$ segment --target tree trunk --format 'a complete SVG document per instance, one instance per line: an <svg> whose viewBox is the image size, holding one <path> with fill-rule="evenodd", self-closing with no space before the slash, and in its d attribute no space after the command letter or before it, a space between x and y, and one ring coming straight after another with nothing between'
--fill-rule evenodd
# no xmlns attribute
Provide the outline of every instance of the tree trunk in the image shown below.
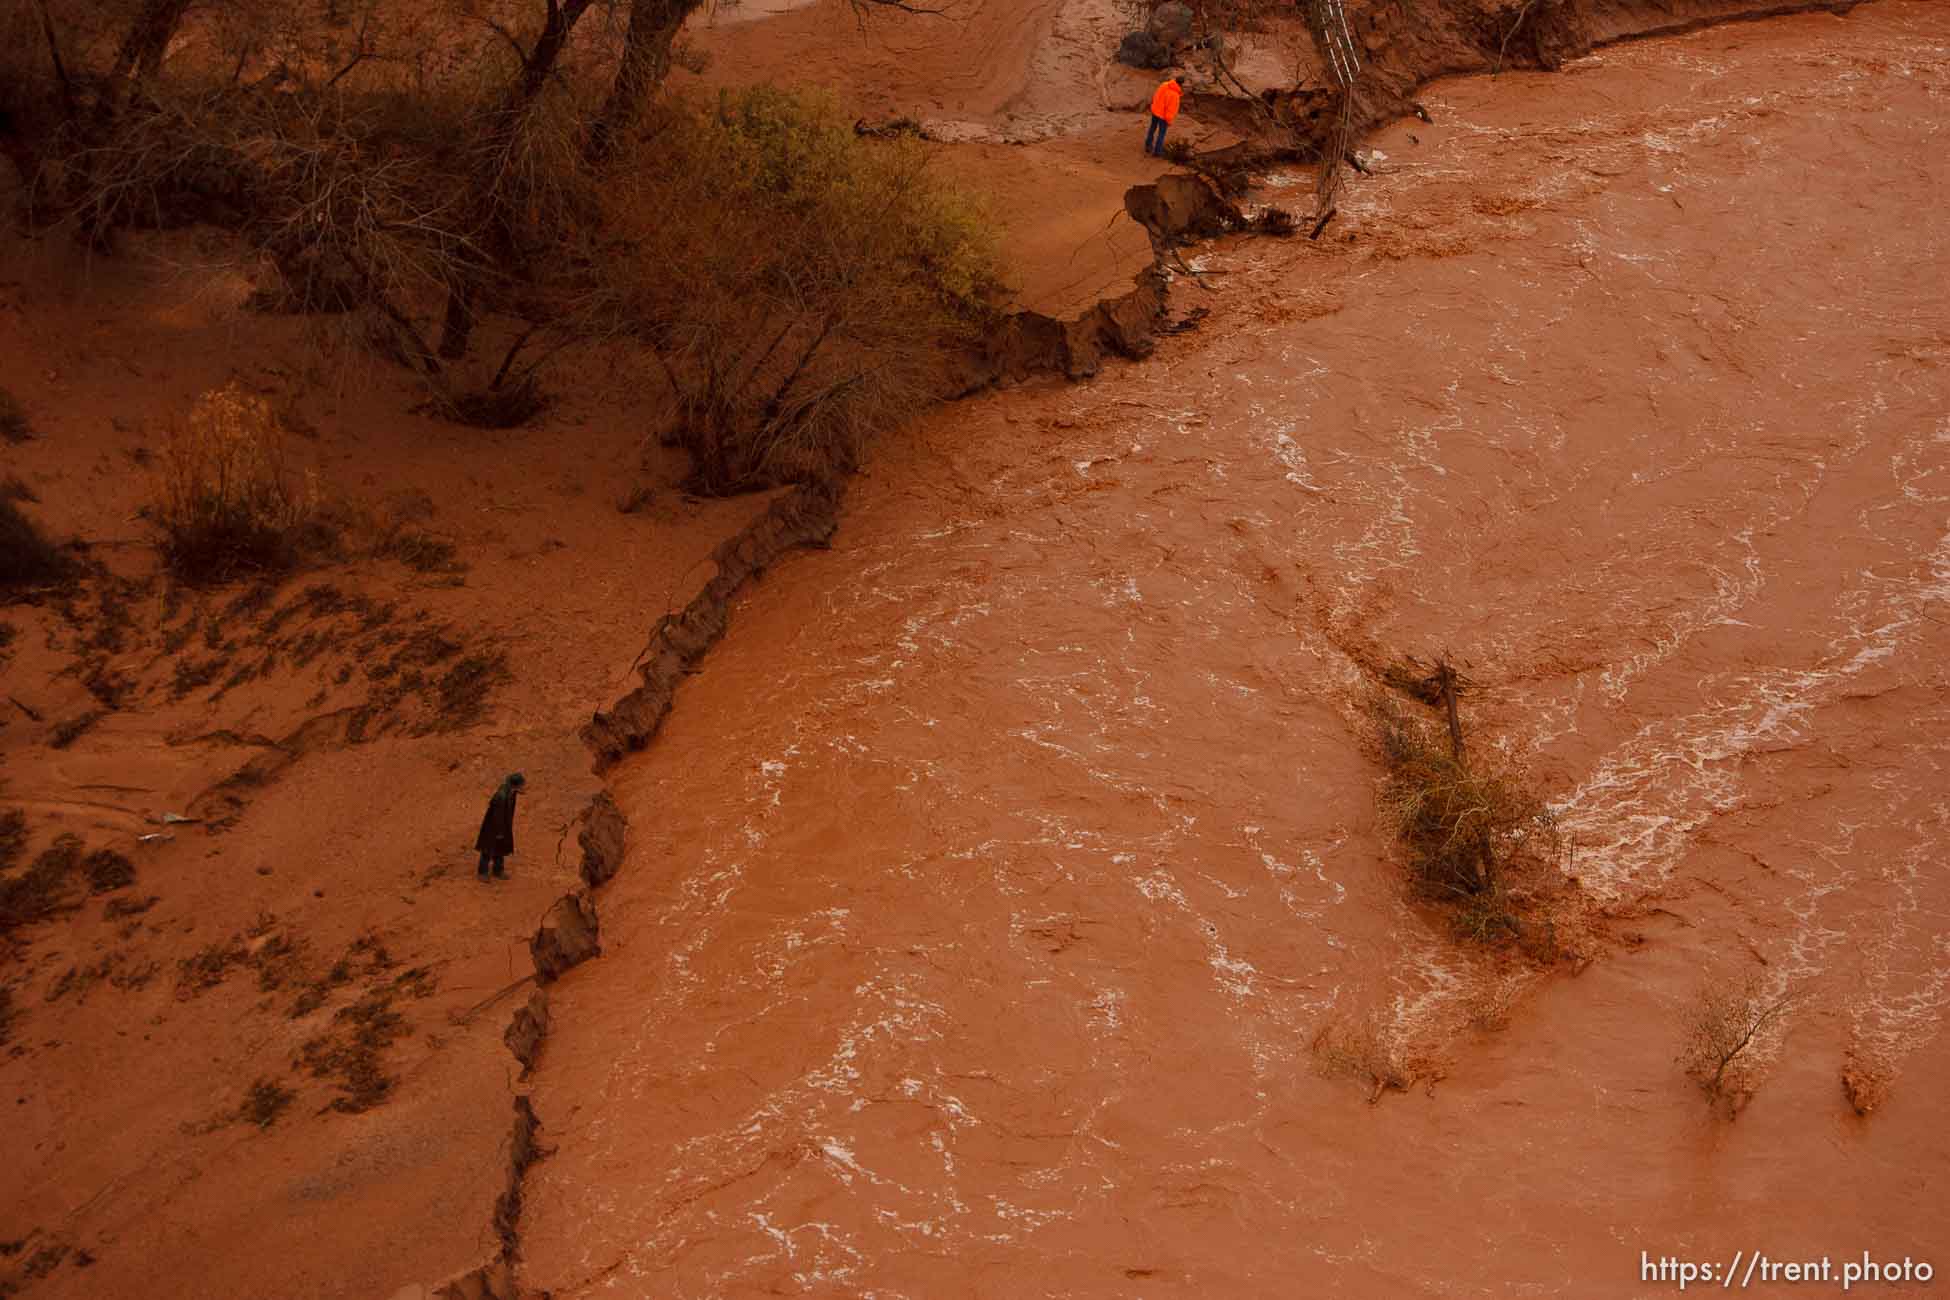
<svg viewBox="0 0 1950 1300"><path fill-rule="evenodd" d="M132 74L152 77L159 69L162 58L193 0L147 0L119 48L109 81L118 84ZM121 91L119 87L110 91L116 97L118 108Z"/></svg>
<svg viewBox="0 0 1950 1300"><path fill-rule="evenodd" d="M593 0L548 0L547 16L534 48L526 55L520 76L510 91L493 131L494 154L504 158L511 149L522 126L523 114L547 84L576 26ZM478 315L479 281L468 277L450 289L438 352L443 359L458 360L467 354ZM483 236L500 261L508 261L507 238L502 230L492 227ZM491 193L486 202L491 210L496 202ZM488 182L490 190L499 186L499 179Z"/></svg>
<svg viewBox="0 0 1950 1300"><path fill-rule="evenodd" d="M575 26L592 0L570 0L560 5L550 0L547 17L542 31L533 50L528 57L516 90L513 108L523 107L537 96L551 74Z"/></svg>
<svg viewBox="0 0 1950 1300"><path fill-rule="evenodd" d="M588 151L592 159L603 160L612 150L618 135L635 127L652 92L662 83L669 71L673 44L687 18L700 7L702 0L633 0L623 53L612 88L591 132Z"/></svg>
<svg viewBox="0 0 1950 1300"><path fill-rule="evenodd" d="M40 160L38 152L28 140L24 131L16 125L10 113L4 106L0 106L0 155L10 162L18 174L22 187L30 192L40 173Z"/></svg>

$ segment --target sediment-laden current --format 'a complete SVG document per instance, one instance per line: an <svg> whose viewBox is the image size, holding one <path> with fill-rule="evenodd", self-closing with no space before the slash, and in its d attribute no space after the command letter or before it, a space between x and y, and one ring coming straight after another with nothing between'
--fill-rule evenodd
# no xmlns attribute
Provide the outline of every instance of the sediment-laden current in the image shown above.
<svg viewBox="0 0 1950 1300"><path fill-rule="evenodd" d="M1173 303L1213 309L1205 326L1082 388L1036 387L953 406L876 451L830 552L793 561L753 590L653 748L610 775L633 829L629 862L602 898L605 956L562 982L535 1098L553 1154L528 1179L524 1279L559 1296L1665 1295L1640 1275L1641 1255L1916 1256L1948 1269L1943 1013L1950 991L1950 882L1945 878L1950 636L1950 7L1890 0L1844 18L1801 17L1613 48L1561 71L1438 84L1424 99L1434 118L1381 132L1320 243L1252 241L1204 249ZM1553 972L1466 948L1406 896L1359 731L1364 661L1441 650L1468 661L1472 743L1502 747L1558 809L1581 894L1610 918ZM1763 1085L1737 1121L1716 1120L1673 1060L1700 979L1748 975L1805 1000L1763 1047ZM1357 1025L1425 1067L1413 1091L1382 1098L1320 1066L1318 1036ZM1838 1085L1846 1061L1875 1061L1889 1099L1862 1119ZM1260 201L1311 193L1298 176L1272 178Z"/></svg>

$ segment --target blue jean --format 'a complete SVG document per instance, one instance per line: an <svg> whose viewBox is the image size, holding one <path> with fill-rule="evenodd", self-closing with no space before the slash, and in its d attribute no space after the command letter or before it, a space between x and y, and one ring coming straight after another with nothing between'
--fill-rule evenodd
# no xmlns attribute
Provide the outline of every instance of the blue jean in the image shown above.
<svg viewBox="0 0 1950 1300"><path fill-rule="evenodd" d="M1145 153L1156 156L1162 156L1165 137L1169 124L1163 119L1154 114L1151 117L1145 140Z"/></svg>

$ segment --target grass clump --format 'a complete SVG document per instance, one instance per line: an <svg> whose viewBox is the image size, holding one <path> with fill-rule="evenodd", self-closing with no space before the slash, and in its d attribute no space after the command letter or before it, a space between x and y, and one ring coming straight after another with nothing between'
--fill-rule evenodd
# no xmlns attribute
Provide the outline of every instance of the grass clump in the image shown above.
<svg viewBox="0 0 1950 1300"><path fill-rule="evenodd" d="M268 1078L260 1077L250 1086L238 1111L238 1118L254 1124L262 1129L270 1127L289 1106L296 1096L295 1092Z"/></svg>
<svg viewBox="0 0 1950 1300"><path fill-rule="evenodd" d="M233 382L202 395L186 419L172 430L163 454L153 516L165 533L164 553L175 574L189 582L226 578L239 570L277 570L291 567L317 539L322 522L315 491L292 474L287 450L288 430L269 403Z"/></svg>
<svg viewBox="0 0 1950 1300"><path fill-rule="evenodd" d="M103 920L123 919L144 914L155 906L160 900L159 896L152 895L145 898L138 898L127 896L108 900L103 909Z"/></svg>
<svg viewBox="0 0 1950 1300"><path fill-rule="evenodd" d="M176 995L179 1000L187 999L223 983L232 968L246 961L249 955L247 947L240 938L233 936L229 939L211 943L179 962Z"/></svg>
<svg viewBox="0 0 1950 1300"><path fill-rule="evenodd" d="M50 731L48 743L52 749L66 749L108 715L108 709L91 709L56 724Z"/></svg>
<svg viewBox="0 0 1950 1300"><path fill-rule="evenodd" d="M0 812L0 872L11 868L25 849L28 837L25 814L22 810L16 808Z"/></svg>
<svg viewBox="0 0 1950 1300"><path fill-rule="evenodd" d="M0 596L39 587L55 586L72 575L72 562L19 508L12 495L0 495Z"/></svg>
<svg viewBox="0 0 1950 1300"><path fill-rule="evenodd" d="M421 532L405 532L387 543L384 552L414 570L423 573L447 573L464 571L465 565L459 562L457 548L453 542Z"/></svg>
<svg viewBox="0 0 1950 1300"><path fill-rule="evenodd" d="M71 834L61 836L23 871L0 881L0 934L49 919L79 904L79 892L75 887L75 879L82 855L82 841Z"/></svg>
<svg viewBox="0 0 1950 1300"><path fill-rule="evenodd" d="M88 854L79 867L87 879L90 892L97 894L110 892L132 885L136 878L136 871L133 863L125 856L113 850L101 849Z"/></svg>
<svg viewBox="0 0 1950 1300"><path fill-rule="evenodd" d="M404 1018L392 1008L394 992L390 988L373 991L335 1014L333 1029L304 1043L297 1063L318 1078L336 1081L342 1093L328 1108L345 1113L359 1113L379 1105L389 1097L396 1080L382 1070L382 1055L407 1030Z"/></svg>
<svg viewBox="0 0 1950 1300"><path fill-rule="evenodd" d="M25 412L18 400L5 390L0 388L0 441L17 445L32 439L33 432Z"/></svg>

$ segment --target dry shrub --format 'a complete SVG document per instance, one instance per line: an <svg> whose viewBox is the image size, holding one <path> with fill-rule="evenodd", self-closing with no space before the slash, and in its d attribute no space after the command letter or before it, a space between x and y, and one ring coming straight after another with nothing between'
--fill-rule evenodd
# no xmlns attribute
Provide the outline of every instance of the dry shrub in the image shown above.
<svg viewBox="0 0 1950 1300"><path fill-rule="evenodd" d="M1326 1023L1316 1034L1310 1046L1317 1071L1326 1078L1342 1077L1356 1079L1369 1089L1367 1100L1372 1106L1389 1090L1406 1091L1418 1080L1434 1076L1430 1062L1411 1054L1398 1036L1384 1029L1378 1016L1371 1014L1359 1019L1339 1018Z"/></svg>
<svg viewBox="0 0 1950 1300"><path fill-rule="evenodd" d="M24 410L16 399L4 389L0 389L0 441L16 444L29 440L32 436L32 430Z"/></svg>
<svg viewBox="0 0 1950 1300"><path fill-rule="evenodd" d="M1791 990L1769 991L1758 972L1737 984L1724 979L1708 979L1702 986L1686 1020L1685 1039L1677 1061L1715 1106L1731 1118L1750 1101L1760 1082L1757 1044L1795 1007L1799 996Z"/></svg>
<svg viewBox="0 0 1950 1300"><path fill-rule="evenodd" d="M269 1128L295 1099L296 1093L272 1079L261 1076L251 1085L237 1113L239 1118L263 1128Z"/></svg>
<svg viewBox="0 0 1950 1300"><path fill-rule="evenodd" d="M16 593L59 584L74 573L72 563L18 507L10 494L0 495L0 593Z"/></svg>
<svg viewBox="0 0 1950 1300"><path fill-rule="evenodd" d="M320 1079L335 1081L342 1093L326 1109L352 1114L361 1113L387 1101L398 1079L384 1072L383 1057L394 1042L408 1032L407 1021L392 1006L402 994L418 998L428 996L435 988L424 969L414 969L395 978L389 985L370 988L360 999L336 1012L328 1030L307 1040L301 1047L295 1064Z"/></svg>
<svg viewBox="0 0 1950 1300"><path fill-rule="evenodd" d="M1523 933L1522 911L1553 883L1559 847L1555 825L1547 807L1502 760L1494 756L1470 762L1454 754L1448 735L1432 721L1411 715L1393 696L1377 691L1368 700L1373 746L1386 772L1378 801L1382 817L1406 851L1411 880L1419 895L1457 905L1457 923L1469 937L1486 940Z"/></svg>
<svg viewBox="0 0 1950 1300"><path fill-rule="evenodd" d="M288 431L271 404L233 382L204 394L186 419L173 428L164 451L154 517L166 533L164 552L176 575L190 581L223 578L241 569L276 570L292 566L316 540L321 521L315 492L309 480L296 480L290 469L287 448Z"/></svg>
<svg viewBox="0 0 1950 1300"><path fill-rule="evenodd" d="M87 878L91 893L107 893L133 884L136 878L136 871L133 863L121 853L108 849L99 849L89 854L79 865Z"/></svg>
<svg viewBox="0 0 1950 1300"><path fill-rule="evenodd" d="M675 438L693 457L692 487L710 494L750 490L852 466L866 438L911 416L941 388L943 342L971 335L988 314L984 302L995 281L994 234L978 206L933 175L926 146L911 139L863 140L818 96L759 87L709 103L675 98L661 105L640 157L621 159L605 192L607 227L623 247L589 292L582 328L637 338L652 346L676 400Z"/></svg>
<svg viewBox="0 0 1950 1300"><path fill-rule="evenodd" d="M57 723L50 731L48 742L49 747L57 750L67 748L107 717L108 711L104 709L91 709Z"/></svg>
<svg viewBox="0 0 1950 1300"><path fill-rule="evenodd" d="M11 868L27 846L28 835L25 814L18 808L0 812L0 872Z"/></svg>
<svg viewBox="0 0 1950 1300"><path fill-rule="evenodd" d="M78 905L82 896L76 881L82 855L82 842L74 835L62 835L25 870L0 880L0 936L21 927L47 920Z"/></svg>

